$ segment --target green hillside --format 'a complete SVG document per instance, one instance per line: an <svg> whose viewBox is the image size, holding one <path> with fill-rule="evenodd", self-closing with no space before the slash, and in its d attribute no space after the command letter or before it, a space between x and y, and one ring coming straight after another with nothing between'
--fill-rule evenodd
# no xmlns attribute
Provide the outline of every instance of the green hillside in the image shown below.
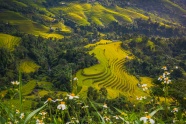
<svg viewBox="0 0 186 124"><path fill-rule="evenodd" d="M155 23L158 22L160 26L166 26L166 28L170 28L172 26L178 26L183 22L176 16L179 15L180 16L185 14L185 10L177 4L172 2L168 0L162 0L158 5L162 3L163 4L162 8L162 12L158 12L157 7L151 8L152 1L142 2L141 5L136 2L131 0L129 5L124 6L124 8L122 4L117 4L118 1L115 1L115 6L105 6L103 2L87 2L89 3L84 2L80 3L76 2L64 2L62 5L60 2L50 2L46 0L38 1L34 1L28 0L24 1L20 0L19 1L11 0L6 2L2 0L2 9L0 15L0 21L4 23L9 23L9 24L17 26L19 31L37 36L42 36L46 38L50 38L54 37L55 38L60 39L64 37L64 35L73 33L74 29L73 30L74 26L72 26L71 21L79 26L90 26L94 24L98 26L105 27L114 22L121 24L121 25L126 24L135 24L135 20L138 19L146 20L151 19L151 21ZM175 14L175 18L172 18L170 13L174 13L172 12L176 11L178 14ZM160 16L155 13L160 13ZM170 14L166 12L169 10ZM123 2L124 5L127 2ZM53 6L50 5L53 3ZM149 9L150 11L145 10ZM140 7L144 6L144 8Z"/></svg>

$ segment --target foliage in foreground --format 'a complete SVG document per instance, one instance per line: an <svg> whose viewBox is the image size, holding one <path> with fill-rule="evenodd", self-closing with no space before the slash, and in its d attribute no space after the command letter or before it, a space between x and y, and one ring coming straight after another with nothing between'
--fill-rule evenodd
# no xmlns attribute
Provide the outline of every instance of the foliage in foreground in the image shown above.
<svg viewBox="0 0 186 124"><path fill-rule="evenodd" d="M124 124L122 123L131 124L129 123L136 124L141 124L143 123L148 124L163 123L161 124L168 123L173 123L182 124L186 122L186 114L184 109L180 106L178 102L174 101L172 102L168 101L169 97L169 87L171 87L170 73L167 71L167 67L163 66L164 74L157 79L162 83L163 92L165 101L158 100L159 97L153 95L149 96L136 96L136 102L132 101L121 96L121 97L114 99L107 99L107 90L102 87L97 95L91 87L87 93L87 98L81 98L81 96L78 96L73 93L61 96L62 97L57 99L50 97L44 101L42 101L42 105L38 108L32 112L28 111L23 111L22 106L21 86L21 82L15 81L11 82L14 87L15 88L19 87L19 90L16 91L19 95L20 105L19 109L18 107L8 106L2 102L0 104L0 119L1 123L11 124L14 123L19 124L34 123L38 124L51 123L58 124L63 123L70 124L87 123L91 124L98 123L104 123L108 124L111 123ZM140 85L144 92L151 92L151 89L145 84ZM93 100L95 95L100 96L95 100ZM2 101L5 99L1 99Z"/></svg>

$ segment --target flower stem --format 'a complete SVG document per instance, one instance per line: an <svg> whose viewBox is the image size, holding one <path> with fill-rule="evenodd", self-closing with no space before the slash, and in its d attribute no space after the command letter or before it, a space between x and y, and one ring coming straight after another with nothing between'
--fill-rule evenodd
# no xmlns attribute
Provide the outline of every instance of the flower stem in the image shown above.
<svg viewBox="0 0 186 124"><path fill-rule="evenodd" d="M20 81L19 88L19 93L20 107L20 112L22 112L22 78L21 71L19 71L19 83Z"/></svg>

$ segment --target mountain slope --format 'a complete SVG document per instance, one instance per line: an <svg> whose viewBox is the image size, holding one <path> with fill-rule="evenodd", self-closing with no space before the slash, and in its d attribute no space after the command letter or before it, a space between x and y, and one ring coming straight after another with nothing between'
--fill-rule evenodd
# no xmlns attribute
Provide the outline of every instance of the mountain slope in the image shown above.
<svg viewBox="0 0 186 124"><path fill-rule="evenodd" d="M18 26L18 30L25 33L33 34L37 36L39 35L48 38L52 37L60 39L64 37L64 35L69 34L73 32L76 26L72 26L73 23L78 26L90 26L95 24L103 28L114 22L121 24L119 25L128 24L135 24L135 20L138 19L148 20L149 19L154 22L159 22L160 26L164 25L168 27L174 26L176 27L179 25L185 24L185 18L186 10L179 4L182 2L178 2L167 0L158 0L158 2L152 1L145 1L141 0L137 1L132 0L121 2L121 0L111 1L113 0L107 1L111 4L105 4L105 2L100 0L95 2L90 3L82 2L63 2L43 0L42 1L22 0L10 0L6 1L4 0L0 0L1 4L0 21L4 23L10 22L9 24Z"/></svg>

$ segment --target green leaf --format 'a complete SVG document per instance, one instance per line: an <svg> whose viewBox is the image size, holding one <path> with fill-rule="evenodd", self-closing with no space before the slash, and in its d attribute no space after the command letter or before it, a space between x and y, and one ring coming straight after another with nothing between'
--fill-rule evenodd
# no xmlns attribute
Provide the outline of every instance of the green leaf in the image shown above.
<svg viewBox="0 0 186 124"><path fill-rule="evenodd" d="M6 121L1 115L0 117L0 121L1 123L5 123Z"/></svg>
<svg viewBox="0 0 186 124"><path fill-rule="evenodd" d="M10 109L2 103L0 103L0 107L5 110L8 115L8 116L12 121L14 119L13 116L11 109Z"/></svg>
<svg viewBox="0 0 186 124"><path fill-rule="evenodd" d="M105 120L104 119L101 115L97 110L93 103L89 100L92 106L96 111L96 112L99 116L101 119L103 124L105 124Z"/></svg>
<svg viewBox="0 0 186 124"><path fill-rule="evenodd" d="M160 108L158 108L149 114L151 117L157 112L160 110L164 110L163 109L162 105Z"/></svg>
<svg viewBox="0 0 186 124"><path fill-rule="evenodd" d="M58 123L55 117L54 118L54 124L58 124Z"/></svg>
<svg viewBox="0 0 186 124"><path fill-rule="evenodd" d="M24 123L25 124L38 112L44 108L47 104L44 104L43 106L35 110L28 115L25 120Z"/></svg>
<svg viewBox="0 0 186 124"><path fill-rule="evenodd" d="M120 113L123 113L123 111L118 109L118 108L113 107Z"/></svg>

